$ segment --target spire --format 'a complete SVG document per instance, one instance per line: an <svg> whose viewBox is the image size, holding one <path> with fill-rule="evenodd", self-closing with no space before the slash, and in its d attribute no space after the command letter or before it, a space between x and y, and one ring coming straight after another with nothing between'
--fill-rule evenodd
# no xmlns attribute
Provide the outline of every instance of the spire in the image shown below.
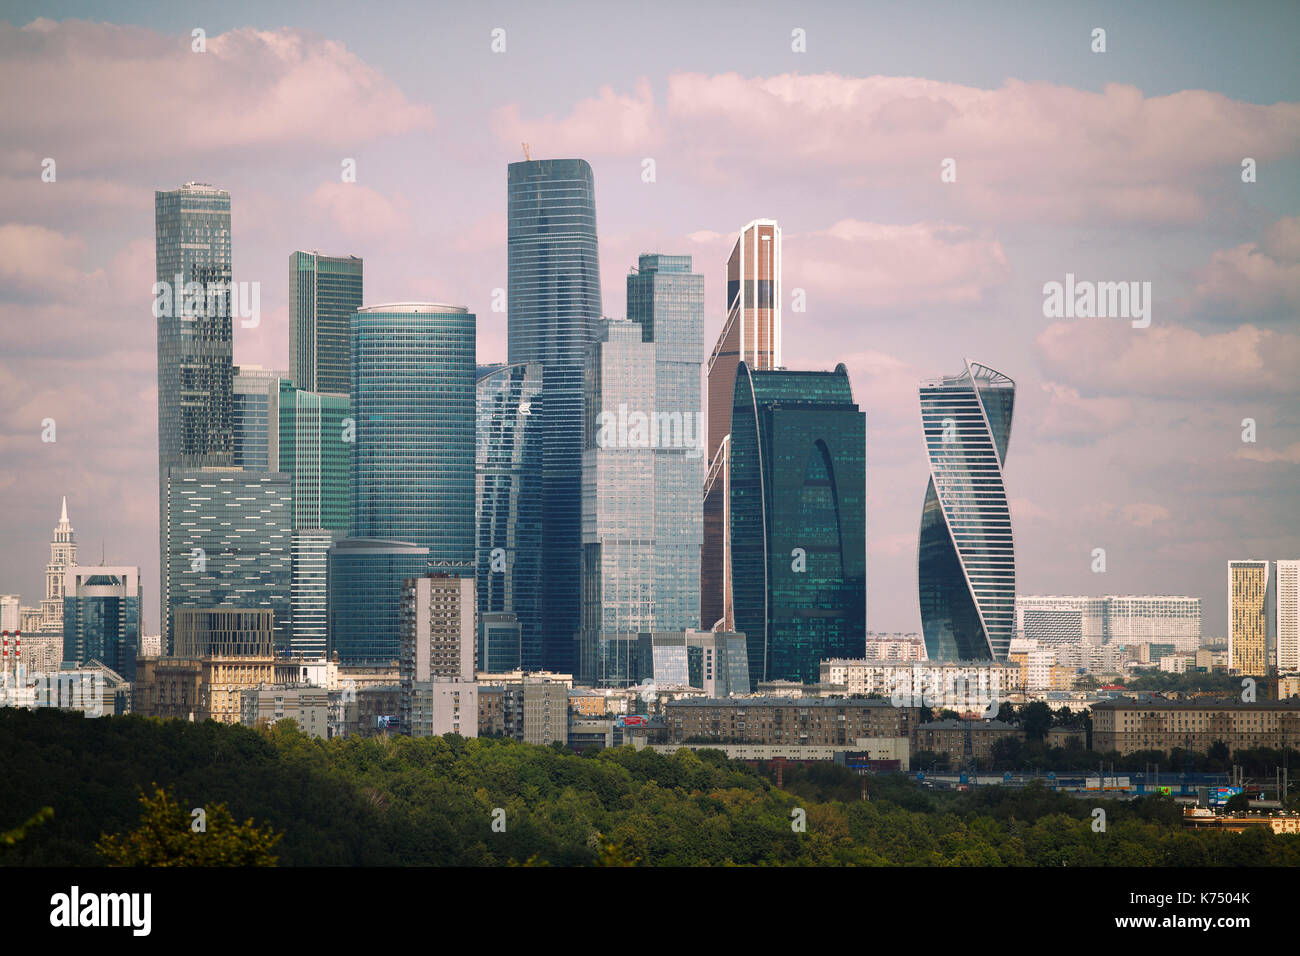
<svg viewBox="0 0 1300 956"><path fill-rule="evenodd" d="M67 523L68 521L66 495L64 495L62 499L62 506L60 523Z"/></svg>

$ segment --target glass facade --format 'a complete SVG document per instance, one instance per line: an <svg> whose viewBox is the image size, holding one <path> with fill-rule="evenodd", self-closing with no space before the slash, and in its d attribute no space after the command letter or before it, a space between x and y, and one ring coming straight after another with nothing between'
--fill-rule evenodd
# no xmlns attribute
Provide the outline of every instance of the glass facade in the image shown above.
<svg viewBox="0 0 1300 956"><path fill-rule="evenodd" d="M918 559L918 584L923 635L930 661L1007 659L1015 625L1015 564L1011 522L1003 474L1015 396L1014 382L998 371L970 362L958 375L923 382L920 387L921 414L931 472L922 512Z"/></svg>
<svg viewBox="0 0 1300 956"><path fill-rule="evenodd" d="M523 668L522 639L521 626L513 613L490 613L480 616L480 640L478 658L478 669L492 673L506 673Z"/></svg>
<svg viewBox="0 0 1300 956"><path fill-rule="evenodd" d="M654 455L654 618L656 631L675 631L700 627L700 559L703 531L700 504L705 474L705 440L701 402L701 368L703 361L704 276L693 273L691 256L640 255L637 270L627 277L627 317L641 326L643 341L654 343L655 382L654 413L660 425Z"/></svg>
<svg viewBox="0 0 1300 956"><path fill-rule="evenodd" d="M511 615L516 621L521 647L515 654L526 670L543 670L541 599L542 562L541 411L542 369L538 363L491 367L478 378L476 435L477 573L480 626L485 628L490 615Z"/></svg>
<svg viewBox="0 0 1300 956"><path fill-rule="evenodd" d="M350 461L355 429L345 427L345 419L350 418L350 402L346 395L312 393L296 388L288 381L280 380L275 444L278 448L277 469L293 475L293 525L295 529L327 529L343 537L351 531L351 490Z"/></svg>
<svg viewBox="0 0 1300 956"><path fill-rule="evenodd" d="M385 666L400 661L403 581L422 576L427 572L429 551L427 547L400 541L350 538L338 541L330 548L328 556L328 652L338 654L340 664Z"/></svg>
<svg viewBox="0 0 1300 956"><path fill-rule="evenodd" d="M171 469L167 487L168 592L165 603L164 639L169 654L174 646L173 618L176 607L270 609L274 612L276 649L285 650L289 644L292 512L290 476L283 473L266 473L214 468L191 470Z"/></svg>
<svg viewBox="0 0 1300 956"><path fill-rule="evenodd" d="M348 394L350 389L349 358L350 317L363 306L363 260L357 257L333 257L314 252L294 251L289 260L290 377L298 387L308 392L336 394Z"/></svg>
<svg viewBox="0 0 1300 956"><path fill-rule="evenodd" d="M135 680L135 660L139 647L142 597L139 568L101 566L92 568L74 567L67 570L68 585L64 597L63 630L64 638L63 661L79 665L99 660L128 681Z"/></svg>
<svg viewBox="0 0 1300 956"><path fill-rule="evenodd" d="M325 656L328 642L327 617L328 613L327 578L328 554L335 535L327 529L294 529L291 538L291 631L290 652L308 659L317 659Z"/></svg>
<svg viewBox="0 0 1300 956"><path fill-rule="evenodd" d="M230 467L234 462L231 272L230 193L206 184L188 183L177 190L155 192L157 354L160 560L163 598L172 591L167 578L171 546L167 539L167 474L169 468ZM196 294L187 295L184 289L192 283Z"/></svg>
<svg viewBox="0 0 1300 956"><path fill-rule="evenodd" d="M735 626L732 599L732 574L730 548L730 434L737 370L743 360L752 370L770 370L781 365L782 320L781 257L782 232L775 220L757 219L746 225L739 234L727 262L727 316L708 363L708 437L706 455L708 466L704 484L703 531L700 589L700 621L705 628L717 623L729 630Z"/></svg>
<svg viewBox="0 0 1300 956"><path fill-rule="evenodd" d="M581 592L581 511L583 364L602 314L592 167L581 159L530 161L508 165L508 357L511 364L537 362L543 366L544 386L542 407L543 563L543 665L552 671L572 672L580 620Z"/></svg>
<svg viewBox="0 0 1300 956"><path fill-rule="evenodd" d="M275 455L269 447L273 432L272 421L286 372L252 366L236 368L233 380L232 417L234 438L233 449L233 462L235 466L252 471L276 470Z"/></svg>
<svg viewBox="0 0 1300 956"><path fill-rule="evenodd" d="M865 416L853 401L846 368L839 364L833 372L752 370L742 362L737 373L732 416L730 510L732 566L736 629L747 636L750 681L793 680L816 684L823 658L859 658L865 655Z"/></svg>
<svg viewBox="0 0 1300 956"><path fill-rule="evenodd" d="M427 303L402 303L362 308L351 319L351 395L356 434L350 465L354 536L411 542L428 549L431 570L475 574L475 315L460 307Z"/></svg>

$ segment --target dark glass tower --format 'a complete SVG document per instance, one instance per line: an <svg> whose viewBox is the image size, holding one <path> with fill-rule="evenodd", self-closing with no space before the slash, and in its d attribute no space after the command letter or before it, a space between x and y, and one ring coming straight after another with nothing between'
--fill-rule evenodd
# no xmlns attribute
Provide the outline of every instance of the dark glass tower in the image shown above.
<svg viewBox="0 0 1300 956"><path fill-rule="evenodd" d="M428 549L430 569L473 576L475 563L475 316L462 307L430 303L399 303L361 308L351 318L351 393L356 432L350 468L354 537L406 542Z"/></svg>
<svg viewBox="0 0 1300 956"><path fill-rule="evenodd" d="M355 256L334 257L315 252L297 251L291 254L289 266L290 378L298 388L308 392L343 394L349 393L349 350L350 316L361 307L363 299L363 260Z"/></svg>
<svg viewBox="0 0 1300 956"><path fill-rule="evenodd" d="M489 624L513 613L518 626L516 665L528 670L543 670L541 602L542 558L541 429L541 365L531 363L482 369L477 384L477 594L482 645L489 647ZM487 660L483 669L494 669Z"/></svg>
<svg viewBox="0 0 1300 956"><path fill-rule="evenodd" d="M572 673L580 621L581 591L581 478L584 359L602 313L597 243L593 172L585 160L571 159L511 163L508 170L508 356L510 364L537 362L543 367L542 433L543 543L543 664L548 669Z"/></svg>
<svg viewBox="0 0 1300 956"><path fill-rule="evenodd" d="M1014 404L1015 382L998 371L968 361L957 375L926 381L920 385L921 412L931 473L921 519L918 561L918 585L923 633L929 660L1006 660L1014 630L1015 596L1015 566L1012 530L1003 472Z"/></svg>
<svg viewBox="0 0 1300 956"><path fill-rule="evenodd" d="M156 263L155 314L157 322L159 495L161 592L164 603L174 589L168 580L167 477L170 468L228 467L234 464L231 269L231 208L229 192L209 185L191 182L176 190L155 192ZM170 617L163 607L164 623Z"/></svg>
<svg viewBox="0 0 1300 956"><path fill-rule="evenodd" d="M747 636L751 687L764 680L794 680L816 684L823 658L861 658L865 653L865 416L853 401L846 368L840 363L833 372L754 370L742 361L737 370L731 428L731 538L736 628Z"/></svg>

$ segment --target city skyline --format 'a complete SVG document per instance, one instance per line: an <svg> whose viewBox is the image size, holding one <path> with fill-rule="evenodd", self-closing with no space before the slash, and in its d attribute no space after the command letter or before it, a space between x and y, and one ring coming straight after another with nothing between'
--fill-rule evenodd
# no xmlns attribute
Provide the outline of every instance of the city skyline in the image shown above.
<svg viewBox="0 0 1300 956"><path fill-rule="evenodd" d="M466 114L413 82L410 71L349 34L346 70L367 62L384 75L388 98L364 129L340 110L347 136L305 138L301 147L254 128L250 158L236 160L224 146L203 157L183 138L135 161L127 143L83 157L21 131L8 139L59 159L56 183L8 181L3 212L13 250L40 239L46 260L21 259L6 302L6 446L13 464L3 587L36 604L53 497L67 493L87 541L105 540L113 562L142 565L148 630L159 630L148 502L151 403L147 190L209 180L232 195L232 278L263 283L264 314L255 328L235 322L233 364L289 367L284 257L294 249L319 248L366 258L367 302L425 297L464 303L479 316L479 363L505 359L505 316L492 310L493 290L506 287L500 173L528 141L537 155L587 157L599 181L603 299L614 302L628 264L644 251L691 252L705 281L705 342L720 330L724 256L736 229L756 215L773 215L785 226L784 286L808 293L807 312L793 312L787 290L787 366L827 369L844 360L870 420L868 627L914 632L915 488L926 462L915 428L914 383L949 366L954 351L980 355L1018 380L1017 451L1007 475L1022 592L1192 594L1203 599L1205 633L1227 632L1223 565L1243 554L1285 559L1299 551L1294 515L1296 422L1293 318L1296 141L1290 134L1259 133L1260 181L1243 185L1239 158L1203 147L1160 152L1169 168L1137 164L1132 204L1107 203L1095 156L1068 166L1072 187L1054 192L1032 174L1015 194L981 164L1016 161L1016 153L963 152L961 123L929 141L889 109L925 92L959 119L981 102L995 108L1068 102L1107 111L1118 105L1087 57L1007 68L1048 88L1022 90L989 73L997 46L948 68L922 55L914 73L885 58L882 77L857 77L829 34L811 24L809 57L763 65L713 56L707 76L652 62L549 81L483 112L499 125L485 143L446 156L458 171L480 164L460 196L403 166L384 145L455 136ZM768 91L784 83L801 99L814 79L853 96L848 135L875 116L900 160L867 151L855 173L839 166L813 128L795 124L812 146L807 166L791 172L778 148L719 191L714 166L698 163L664 120L714 121L708 105L691 115L682 97L727 91L755 108L754 131L764 144L785 115ZM1115 56L1104 80L1135 85L1140 113L1177 119L1203 85L1228 97L1214 107L1223 121L1246 124L1268 115L1294 128L1293 81L1246 74L1222 80L1188 65L1157 81L1145 66ZM1100 280L1153 279L1157 297L1151 329L1114 319L1046 320L1041 286L1069 275ZM67 22L39 32L5 27L3 42L34 70L57 61L74 35L94 36L107 52L105 80L121 81L134 54L117 28ZM296 70L257 32L222 34L214 23L207 57L248 56L254 87ZM72 319L63 292L81 276L105 302L104 314L91 327ZM430 234L421 207L446 201L467 226L451 238ZM1180 253L1177 268L1135 247L1153 235L1167 235ZM1162 40L1144 29L1142 42L1170 58L1178 27ZM939 159L954 153L961 169L955 184L939 180ZM1131 128L1116 156L1137 159L1143 135ZM155 53L173 43L156 28L137 28ZM358 182L338 182L338 163L358 158ZM1025 217L1052 222L1050 253ZM40 442L40 421L58 420L58 442ZM830 176L826 198L797 188ZM1107 573L1090 568L1095 547L1107 549ZM655 182L642 181L641 159L657 158ZM67 106L51 101L48 113L75 127ZM1075 29L1037 15L1029 29ZM535 56L515 33L509 57ZM1220 31L1225 44L1241 43L1242 27ZM1241 441L1247 417L1257 425L1256 441ZM477 108L500 92L490 80ZM584 130L617 132L605 144ZM275 196L289 175L303 182Z"/></svg>

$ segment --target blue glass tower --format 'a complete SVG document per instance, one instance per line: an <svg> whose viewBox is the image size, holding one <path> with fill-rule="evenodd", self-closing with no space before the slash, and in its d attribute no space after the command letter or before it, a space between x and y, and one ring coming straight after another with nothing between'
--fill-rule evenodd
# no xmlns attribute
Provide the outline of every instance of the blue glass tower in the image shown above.
<svg viewBox="0 0 1300 956"><path fill-rule="evenodd" d="M516 162L508 168L508 359L511 364L534 362L542 364L544 381L542 409L543 563L543 664L551 670L572 672L581 607L581 491L583 364L602 312L597 241L593 172L587 162L577 159Z"/></svg>
<svg viewBox="0 0 1300 956"><path fill-rule="evenodd" d="M142 604L142 590L138 567L72 567L67 570L63 620L64 634L63 661L80 665L96 660L108 666L129 681L135 680L135 659L139 647Z"/></svg>
<svg viewBox="0 0 1300 956"><path fill-rule="evenodd" d="M846 367L840 363L833 372L752 369L743 361L737 368L732 414L730 491L733 592L737 630L747 635L751 686L768 679L817 683L822 660L834 657L861 658L865 653L865 416L853 401Z"/></svg>
<svg viewBox="0 0 1300 956"><path fill-rule="evenodd" d="M431 570L473 576L475 564L475 316L462 307L427 303L398 303L361 308L351 319L351 392L356 431L350 469L354 536L408 542L427 549Z"/></svg>
<svg viewBox="0 0 1300 956"><path fill-rule="evenodd" d="M542 562L541 415L542 369L537 363L482 368L477 384L477 593L482 644L486 644L489 615L513 615L517 629L516 665L529 670L543 670L541 599Z"/></svg>
<svg viewBox="0 0 1300 956"><path fill-rule="evenodd" d="M967 361L959 374L923 382L920 387L921 412L931 473L921 517L918 562L918 583L923 633L929 660L1006 660L1014 630L1015 568L1012 529L1003 473L1016 390L1012 379L988 367Z"/></svg>
<svg viewBox="0 0 1300 956"><path fill-rule="evenodd" d="M398 541L350 538L336 542L328 552L328 651L338 654L340 664L385 666L399 660L401 652L401 614L404 579L421 577L427 572L429 550L425 547Z"/></svg>

